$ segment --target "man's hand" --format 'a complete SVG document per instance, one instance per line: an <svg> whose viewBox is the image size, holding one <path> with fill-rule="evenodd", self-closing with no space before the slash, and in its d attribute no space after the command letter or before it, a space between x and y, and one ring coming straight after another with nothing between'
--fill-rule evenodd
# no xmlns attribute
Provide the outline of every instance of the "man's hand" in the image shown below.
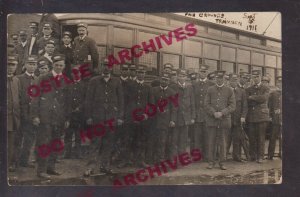
<svg viewBox="0 0 300 197"><path fill-rule="evenodd" d="M281 110L279 109L277 109L273 112L276 114L280 114L281 112Z"/></svg>
<svg viewBox="0 0 300 197"><path fill-rule="evenodd" d="M195 122L195 120L193 119L191 119L191 124L194 124Z"/></svg>
<svg viewBox="0 0 300 197"><path fill-rule="evenodd" d="M92 125L93 121L92 118L88 118L90 119L87 119L86 123L88 124L86 125Z"/></svg>
<svg viewBox="0 0 300 197"><path fill-rule="evenodd" d="M119 126L123 124L123 120L119 119L117 119L117 125Z"/></svg>
<svg viewBox="0 0 300 197"><path fill-rule="evenodd" d="M144 120L147 120L148 119L148 115L147 114L143 114L145 118Z"/></svg>
<svg viewBox="0 0 300 197"><path fill-rule="evenodd" d="M222 112L216 112L215 111L214 116L216 119L220 119L223 115Z"/></svg>
<svg viewBox="0 0 300 197"><path fill-rule="evenodd" d="M241 119L240 119L242 124L245 123L245 118L241 117Z"/></svg>
<svg viewBox="0 0 300 197"><path fill-rule="evenodd" d="M70 121L65 121L65 125L64 126L65 128L69 128L70 125Z"/></svg>
<svg viewBox="0 0 300 197"><path fill-rule="evenodd" d="M39 126L40 122L40 119L38 117L34 117L36 118L33 118L33 125L38 126Z"/></svg>
<svg viewBox="0 0 300 197"><path fill-rule="evenodd" d="M175 127L175 122L174 121L170 121L169 126L170 127Z"/></svg>
<svg viewBox="0 0 300 197"><path fill-rule="evenodd" d="M253 100L253 96L249 96L248 99Z"/></svg>

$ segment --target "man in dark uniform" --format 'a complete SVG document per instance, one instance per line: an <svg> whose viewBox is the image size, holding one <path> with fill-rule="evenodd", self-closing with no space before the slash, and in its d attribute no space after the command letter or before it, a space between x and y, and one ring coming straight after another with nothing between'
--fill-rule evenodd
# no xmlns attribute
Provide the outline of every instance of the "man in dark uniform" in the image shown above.
<svg viewBox="0 0 300 197"><path fill-rule="evenodd" d="M7 59L7 116L8 144L8 148L7 152L8 156L8 163L9 171L13 173L16 169L18 160L18 156L20 153L20 148L21 144L20 137L20 129L19 131L20 123L20 83L18 78L14 76L15 71L17 67L18 61L18 60L17 56L8 56Z"/></svg>
<svg viewBox="0 0 300 197"><path fill-rule="evenodd" d="M105 62L104 67L101 76L96 76L90 80L88 86L86 94L85 103L85 116L87 120L87 125L95 125L106 121L114 118L113 124L114 128L123 124L124 108L124 97L123 92L122 85L119 79L111 77L111 69L109 69L107 60ZM100 172L108 173L112 173L110 160L112 155L114 141L114 135L107 126L105 135L101 137L100 158Z"/></svg>
<svg viewBox="0 0 300 197"><path fill-rule="evenodd" d="M152 133L153 137L150 137L151 141L152 147L154 147L154 161L157 162L161 161L167 158L167 147L168 133L170 128L175 128L175 124L177 112L177 110L172 103L168 102L167 105L162 112L158 112L155 116L155 124L151 133ZM162 99L166 99L170 96L174 96L176 93L174 90L169 87L170 79L170 73L165 72L164 71L160 77L160 85L152 88L151 101L151 103L155 104L162 100Z"/></svg>
<svg viewBox="0 0 300 197"><path fill-rule="evenodd" d="M196 114L195 125L195 129L192 135L192 143L191 148L199 148L203 154L204 159L206 159L207 152L206 151L207 134L206 131L205 119L206 113L204 109L204 100L207 93L207 91L209 87L214 85L214 83L208 80L207 77L208 66L206 65L200 65L199 78L195 85L195 89L194 93L195 97L195 108Z"/></svg>
<svg viewBox="0 0 300 197"><path fill-rule="evenodd" d="M49 62L44 60L39 60L38 63L38 76L40 76L45 74L49 72Z"/></svg>
<svg viewBox="0 0 300 197"><path fill-rule="evenodd" d="M38 27L39 23L35 22L30 22L30 25L29 26L31 30L31 34L28 39L29 48L28 51L28 55L38 55L38 47L37 43L38 35Z"/></svg>
<svg viewBox="0 0 300 197"><path fill-rule="evenodd" d="M36 82L37 78L34 73L37 68L37 56L28 56L27 61L26 59L25 66L26 72L21 75L18 76L20 83L20 96L21 118L21 128L23 145L21 153L20 164L20 166L25 167L34 167L34 165L28 163L31 149L34 144L35 140L36 130L37 128L32 124L32 120L30 115L30 111L32 99L28 93L27 89Z"/></svg>
<svg viewBox="0 0 300 197"><path fill-rule="evenodd" d="M99 60L99 55L96 43L93 39L87 36L87 24L81 23L80 22L77 26L77 31L79 35L74 40L74 63L77 64L83 65L83 64L91 62L92 64L90 70L97 73Z"/></svg>
<svg viewBox="0 0 300 197"><path fill-rule="evenodd" d="M265 142L266 128L268 124L269 120L269 111L267 103L269 96L269 88L261 84L261 70L253 70L252 73L254 85L253 85L246 89L246 96L248 100L248 112L247 117L249 133L250 151L251 161L256 161L262 164L264 156Z"/></svg>
<svg viewBox="0 0 300 197"><path fill-rule="evenodd" d="M52 30L51 36L53 36L55 38L59 39L60 37L60 24L57 18L54 14L44 13L43 13L41 18L40 21L39 32L40 36L39 34L40 37L43 31L43 25L46 23L50 23L52 27L53 32Z"/></svg>
<svg viewBox="0 0 300 197"><path fill-rule="evenodd" d="M115 140L119 145L120 151L119 158L120 162L118 165L119 168L125 167L127 165L131 164L132 157L131 153L132 149L131 147L133 138L131 126L132 126L131 111L130 107L129 107L133 101L134 95L132 95L133 91L134 91L133 86L136 82L129 79L129 65L125 64L121 64L121 74L120 79L123 90L124 96L124 123L119 127L116 135L117 139Z"/></svg>
<svg viewBox="0 0 300 197"><path fill-rule="evenodd" d="M55 49L55 41L54 41L50 39L50 40L47 41L45 45L45 52L41 57L40 55L39 61L43 60L48 62L49 68L51 71L52 69L52 63L53 65L52 57L54 53Z"/></svg>
<svg viewBox="0 0 300 197"><path fill-rule="evenodd" d="M247 99L246 97L246 93L244 89L238 86L238 81L239 79L237 74L232 74L231 73L229 83L230 81L230 86L233 90L235 95L236 105L236 110L232 113L231 118L231 122L232 124L230 132L229 130L228 142L227 151L228 153L232 142L233 148L232 157L234 161L242 162L241 155L241 150L242 142L246 139L241 139L245 136L243 134L242 125L246 123L245 122L248 109ZM248 146L242 146L245 147L244 152L246 156L247 159L250 159Z"/></svg>
<svg viewBox="0 0 300 197"><path fill-rule="evenodd" d="M67 124L69 126L67 130L66 128L64 140L65 144L65 153L64 158L68 159L72 157L72 142L73 134L75 137L74 158L78 159L81 158L81 143L80 132L84 125L84 104L85 96L87 85L87 81L82 79L80 78L82 77L77 78L73 77L74 83L69 85L66 89L66 107L65 105L66 113L65 111ZM79 69L80 65L75 65L74 69Z"/></svg>
<svg viewBox="0 0 300 197"><path fill-rule="evenodd" d="M133 132L132 150L134 154L135 164L139 167L147 167L146 160L146 153L147 149L148 141L147 141L149 133L149 122L147 114L146 115L144 111L136 114L139 116L144 116L144 119L140 121L133 118L131 118L132 123L131 128ZM144 79L146 71L145 66L139 65L137 69L137 76L136 80L133 84L130 92L132 96L133 101L129 103L129 108L132 113L137 109L141 108L144 109L150 101L150 86L145 83ZM130 113L125 115L132 115ZM152 149L154 147L148 147Z"/></svg>
<svg viewBox="0 0 300 197"><path fill-rule="evenodd" d="M18 56L18 66L16 70L16 75L19 75L26 71L24 67L26 59L27 61L29 45L27 39L27 35L26 31L22 30L19 33L20 41L16 47L15 50L15 52Z"/></svg>
<svg viewBox="0 0 300 197"><path fill-rule="evenodd" d="M195 110L195 99L193 90L193 86L186 84L187 76L187 70L183 69L178 69L178 79L177 83L170 86L175 92L179 94L177 113L177 117L175 121L175 129L169 133L171 139L170 142L170 153L171 151L170 159L175 155L185 152L187 147L188 133L188 126L194 124L196 115Z"/></svg>
<svg viewBox="0 0 300 197"><path fill-rule="evenodd" d="M72 64L74 64L74 47L72 43L72 36L71 32L67 31L66 30L63 34L62 40L63 42L61 46L60 47L60 53L65 55L66 59L66 66L64 72L69 78L71 78L71 74Z"/></svg>
<svg viewBox="0 0 300 197"><path fill-rule="evenodd" d="M269 144L268 151L268 159L273 160L276 145L276 141L279 137L279 155L281 158L282 138L281 140L282 124L282 77L278 76L276 80L276 85L277 89L274 91L270 93L269 104L270 114L272 121L272 131Z"/></svg>
<svg viewBox="0 0 300 197"><path fill-rule="evenodd" d="M31 111L32 115L33 124L40 127L37 133L36 144L39 153L37 156L37 177L49 179L51 177L46 174L54 175L60 175L60 172L56 171L55 166L57 156L57 152L51 151L50 156L42 157L40 153L42 151L41 148L46 145L50 145L55 140L60 140L63 128L68 126L65 121L65 113L66 89L66 85L63 81L62 77L62 72L65 66L65 58L63 54L58 54L53 57L53 70L48 73L48 74L40 76L38 80L38 84L43 81L49 81L48 83L51 87L51 91L45 92L41 91L39 96L33 98ZM54 84L60 81L60 87ZM56 80L50 80L54 78Z"/></svg>
<svg viewBox="0 0 300 197"><path fill-rule="evenodd" d="M129 80L132 80L130 81L135 82L137 78L137 74L136 69L137 71L137 66L133 64L129 66Z"/></svg>
<svg viewBox="0 0 300 197"><path fill-rule="evenodd" d="M195 128L195 124L190 124L188 130L188 134L189 142L191 149L194 149L195 148L194 135ZM193 70L189 73L188 77L189 77L193 90L194 94L195 97L195 86L198 81L198 73ZM201 150L202 152L202 149Z"/></svg>
<svg viewBox="0 0 300 197"><path fill-rule="evenodd" d="M216 85L209 87L206 94L204 102L204 107L207 113L206 118L207 134L208 132L207 139L208 143L207 150L207 158L209 162L208 169L212 169L214 166L216 160L218 159L219 165L222 170L226 170L224 163L226 157L226 153L227 143L226 143L228 131L231 126L231 113L234 112L236 105L235 98L233 90L229 87L225 87L224 77L225 71L219 71L221 70L215 72L216 78Z"/></svg>
<svg viewBox="0 0 300 197"><path fill-rule="evenodd" d="M59 50L59 41L58 39L53 37L52 35L52 31L53 32L51 23L44 23L43 26L43 31L42 29L43 36L39 38L37 42L38 50L38 55L40 56L44 55L45 51L45 47L47 42L50 40L54 41L55 52L58 52Z"/></svg>
<svg viewBox="0 0 300 197"><path fill-rule="evenodd" d="M173 65L169 63L167 63L163 65L163 71L161 72L169 73L174 80L174 78L176 79L175 73L177 76L177 71L173 69ZM160 79L156 79L151 82L151 87L156 87L160 85Z"/></svg>

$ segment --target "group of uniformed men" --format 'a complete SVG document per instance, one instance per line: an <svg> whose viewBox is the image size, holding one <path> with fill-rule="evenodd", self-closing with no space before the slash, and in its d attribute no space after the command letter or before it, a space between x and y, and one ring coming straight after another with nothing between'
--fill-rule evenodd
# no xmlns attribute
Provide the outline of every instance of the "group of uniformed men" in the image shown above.
<svg viewBox="0 0 300 197"><path fill-rule="evenodd" d="M268 158L273 159L276 141L281 134L282 115L281 104L281 77L277 77L276 83L277 89L271 92L267 84L269 79L263 76L259 70L253 70L251 74L243 72L226 76L225 71L220 70L208 73L208 65L199 65L199 72L189 72L185 69L176 69L170 64L165 64L158 78L149 83L145 81L146 66L124 64L120 65L121 76L114 77L106 58L100 67L98 60L99 56L95 41L87 35L87 25L82 23L78 24L77 29L79 35L72 41L72 34L68 31L63 33L61 40L53 36L52 24L47 22L42 24L42 35L36 36L40 25L34 21L30 25L33 34L28 38L23 30L19 32L19 40L12 53L8 55L7 66L8 122L8 159L9 171L14 171L19 167L36 167L33 163L28 160L33 146L38 147L49 144L56 139L64 139L64 158L82 158L82 144L80 134L81 130L113 118L115 120L110 127L115 127L115 132L107 132L100 138L94 138L90 141L88 156L83 157L87 160L89 167L84 174L89 175L98 170L105 173L112 173L112 163L121 168L130 165L144 167L167 159L171 159L179 153L185 152L189 148L198 148L202 151L203 159L209 163L208 168L212 169L217 163L222 170L226 170L225 163L232 143L232 157L234 161L242 162L242 148L247 160L262 163L264 159L264 153L266 130L271 119L272 129L269 146ZM54 151L47 157L40 157L36 154L37 176L41 178L50 178L50 175L60 175L55 166L58 154ZM28 93L28 87L33 84L40 84L44 81L49 81L53 88L49 91L43 91L36 97L31 97ZM71 70L89 62L92 77L83 79L73 77ZM160 102L164 102L170 97L176 100L176 94L178 98L177 106L171 102L167 102L163 109L158 106L156 116L151 116L147 107L149 103L155 105ZM60 87L56 86L57 81L51 79L64 73L74 82L67 84L61 79ZM132 114L135 109L146 109L139 111L140 121L133 118ZM76 141L73 147L73 134Z"/></svg>

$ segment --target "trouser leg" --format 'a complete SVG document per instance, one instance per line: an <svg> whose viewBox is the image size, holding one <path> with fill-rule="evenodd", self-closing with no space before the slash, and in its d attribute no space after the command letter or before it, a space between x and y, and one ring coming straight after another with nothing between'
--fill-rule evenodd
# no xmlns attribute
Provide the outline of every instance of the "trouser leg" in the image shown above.
<svg viewBox="0 0 300 197"><path fill-rule="evenodd" d="M72 128L68 128L65 133L64 140L65 146L64 144L65 148L64 147L65 151L65 155L66 157L70 157L71 156L72 146L72 138L74 131L74 129Z"/></svg>
<svg viewBox="0 0 300 197"><path fill-rule="evenodd" d="M166 157L166 150L168 134L168 128L160 128L156 130L158 131L158 132L156 136L156 143L157 141L156 149L157 155L155 161L158 162L164 160Z"/></svg>
<svg viewBox="0 0 300 197"><path fill-rule="evenodd" d="M256 137L257 130L256 123L249 123L248 125L249 141L249 146L250 150L249 151L251 159L251 160L255 160L259 158L256 157L257 153L257 142L258 144Z"/></svg>
<svg viewBox="0 0 300 197"><path fill-rule="evenodd" d="M218 151L219 149L218 159L220 163L224 162L226 160L227 148L227 141L228 133L228 129L224 128L217 128L217 141L219 141L215 144L218 144Z"/></svg>
<svg viewBox="0 0 300 197"><path fill-rule="evenodd" d="M10 166L14 164L15 164L16 160L15 155L16 157L15 148L15 143L16 135L16 131L8 131L8 152L7 150L8 158L8 166Z"/></svg>
<svg viewBox="0 0 300 197"><path fill-rule="evenodd" d="M274 156L275 149L276 145L276 141L278 138L280 131L280 125L277 125L273 124L272 126L272 130L269 143L268 150L268 157L273 158Z"/></svg>
<svg viewBox="0 0 300 197"><path fill-rule="evenodd" d="M181 126L176 128L179 130L177 131L178 135L178 153L180 154L186 152L187 147L188 135L188 126Z"/></svg>
<svg viewBox="0 0 300 197"><path fill-rule="evenodd" d="M215 159L215 155L216 139L216 127L207 127L207 158L208 162L213 163Z"/></svg>
<svg viewBox="0 0 300 197"><path fill-rule="evenodd" d="M102 136L102 141L100 149L100 165L105 168L110 168L110 161L112 153L113 147L113 145L114 133L110 132L106 132L104 136Z"/></svg>
<svg viewBox="0 0 300 197"><path fill-rule="evenodd" d="M227 136L227 143L226 148L228 154L230 149L232 142L233 144L233 137L234 133L233 135L233 129L232 128L227 130L229 131L226 133L228 133Z"/></svg>
<svg viewBox="0 0 300 197"><path fill-rule="evenodd" d="M47 165L47 170L55 171L55 165L58 155L62 152L58 152L54 150L53 143L55 141L61 141L61 128L55 125L56 126L52 125L54 126L51 126L51 144L48 145L52 146L52 150L49 157ZM56 144L56 147L60 145L58 144Z"/></svg>
<svg viewBox="0 0 300 197"><path fill-rule="evenodd" d="M196 125L197 123L194 124L189 126L188 131L188 137L190 140L190 149L194 149L196 146L197 141L196 138L196 133L195 135L197 127Z"/></svg>
<svg viewBox="0 0 300 197"><path fill-rule="evenodd" d="M46 151L44 152L52 151L48 149L42 150L41 147L47 145L48 147L49 143L51 146L51 126L47 124L41 124L39 127L37 132L36 145L37 157L36 155L37 167L37 173L46 173L47 168L47 164L49 157L48 153L44 156L42 156L41 151Z"/></svg>
<svg viewBox="0 0 300 197"><path fill-rule="evenodd" d="M236 125L231 128L232 132L232 141L233 147L232 156L234 160L240 160L241 158L241 126L238 126Z"/></svg>
<svg viewBox="0 0 300 197"><path fill-rule="evenodd" d="M246 132L242 130L241 137L241 145L243 149L245 155L248 161L249 160L250 160L251 157L250 156L249 150L250 152L249 143L249 139L246 133L244 133Z"/></svg>
<svg viewBox="0 0 300 197"><path fill-rule="evenodd" d="M29 122L25 122L21 129L22 129L23 135L23 145L20 157L20 164L23 165L27 165L29 161L30 153L31 150L35 142L35 135L36 127Z"/></svg>
<svg viewBox="0 0 300 197"><path fill-rule="evenodd" d="M266 129L268 125L268 122L261 122L263 123L258 123L258 158L260 159L264 159L265 147L265 143Z"/></svg>

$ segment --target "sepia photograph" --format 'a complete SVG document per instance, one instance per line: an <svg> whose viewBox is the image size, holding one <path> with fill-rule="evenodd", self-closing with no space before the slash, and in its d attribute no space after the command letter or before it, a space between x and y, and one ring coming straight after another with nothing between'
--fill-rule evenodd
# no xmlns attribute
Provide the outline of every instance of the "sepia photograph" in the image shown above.
<svg viewBox="0 0 300 197"><path fill-rule="evenodd" d="M7 182L9 186L85 186L111 186L117 188L125 186L158 185L238 185L281 184L284 179L282 171L282 33L282 16L280 12L168 12L160 13L16 13L7 15L7 151Z"/></svg>

